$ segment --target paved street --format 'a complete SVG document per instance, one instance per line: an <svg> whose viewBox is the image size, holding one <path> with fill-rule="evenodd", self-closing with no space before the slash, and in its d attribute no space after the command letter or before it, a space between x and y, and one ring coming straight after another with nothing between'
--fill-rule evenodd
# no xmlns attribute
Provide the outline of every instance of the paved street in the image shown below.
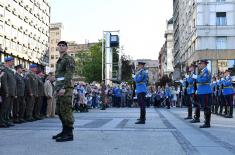
<svg viewBox="0 0 235 155"><path fill-rule="evenodd" d="M208 129L200 129L198 128L200 124L190 124L182 118L186 116L186 109L173 108L169 110L163 109L157 109L151 108L147 109L147 120L145 125L135 125L134 123L139 115L139 109L129 108L120 109L109 109L105 111L101 111L97 109L92 110L88 113L76 113L75 116L76 120L75 125L75 140L71 142L61 143L57 143L52 140L51 136L57 133L60 129L60 124L58 118L52 119L47 119L31 123L20 124L8 129L0 129L0 155L50 155L54 154L59 155L130 155L178 155L191 154L226 155L235 154L235 119L227 119L213 115L212 118L212 128Z"/></svg>

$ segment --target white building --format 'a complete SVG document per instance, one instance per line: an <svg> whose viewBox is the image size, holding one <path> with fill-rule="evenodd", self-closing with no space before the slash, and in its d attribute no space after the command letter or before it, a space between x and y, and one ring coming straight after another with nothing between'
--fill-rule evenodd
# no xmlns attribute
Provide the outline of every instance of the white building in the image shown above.
<svg viewBox="0 0 235 155"><path fill-rule="evenodd" d="M5 56L9 55L15 57L15 64L23 64L24 67L28 67L29 63L36 63L42 66L48 65L48 46L49 34L50 12L50 6L46 0L1 0L0 3L0 50L2 51L0 55L0 60L3 62Z"/></svg>
<svg viewBox="0 0 235 155"><path fill-rule="evenodd" d="M235 59L235 0L173 0L174 10L174 59L174 66L179 69L184 70L186 66L197 60L204 59L210 60L210 64L209 68L212 70L212 74L218 72L217 68L221 66L225 67L219 63L226 61Z"/></svg>

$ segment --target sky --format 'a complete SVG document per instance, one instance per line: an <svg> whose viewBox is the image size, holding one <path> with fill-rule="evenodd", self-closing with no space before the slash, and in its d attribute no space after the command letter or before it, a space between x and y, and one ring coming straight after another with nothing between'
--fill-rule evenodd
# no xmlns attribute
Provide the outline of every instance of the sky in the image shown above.
<svg viewBox="0 0 235 155"><path fill-rule="evenodd" d="M88 40L91 42L96 42L102 38L102 32L107 31L120 30L120 43L124 48L123 53L130 56L134 59L151 59L155 60L158 58L158 54L165 40L164 35L166 28L166 21L170 19L173 13L172 7L172 0L50 0L51 8L51 22L62 22L63 26L62 35L62 40L71 41L75 41L80 44L84 44Z"/></svg>

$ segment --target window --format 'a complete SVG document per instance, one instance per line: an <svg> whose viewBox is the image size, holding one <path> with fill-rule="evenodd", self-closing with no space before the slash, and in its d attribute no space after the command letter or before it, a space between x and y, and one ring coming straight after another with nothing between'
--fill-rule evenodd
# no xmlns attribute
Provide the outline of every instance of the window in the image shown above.
<svg viewBox="0 0 235 155"><path fill-rule="evenodd" d="M51 55L51 59L54 59L54 55Z"/></svg>
<svg viewBox="0 0 235 155"><path fill-rule="evenodd" d="M51 64L51 68L54 68L54 64Z"/></svg>
<svg viewBox="0 0 235 155"><path fill-rule="evenodd" d="M217 12L216 15L216 25L222 26L227 24L226 19L226 12Z"/></svg>
<svg viewBox="0 0 235 155"><path fill-rule="evenodd" d="M217 37L216 40L216 48L219 49L226 49L226 45L227 39L226 37Z"/></svg>
<svg viewBox="0 0 235 155"><path fill-rule="evenodd" d="M216 0L216 2L225 2L227 0Z"/></svg>

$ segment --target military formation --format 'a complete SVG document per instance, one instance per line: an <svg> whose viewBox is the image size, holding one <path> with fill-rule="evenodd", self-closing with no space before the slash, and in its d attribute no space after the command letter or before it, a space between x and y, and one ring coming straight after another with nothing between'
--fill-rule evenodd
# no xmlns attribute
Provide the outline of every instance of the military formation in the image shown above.
<svg viewBox="0 0 235 155"><path fill-rule="evenodd" d="M45 116L42 111L42 107L44 94L44 74L36 64L31 64L28 71L25 70L21 64L14 67L14 57L5 57L5 62L1 66L1 93L0 116L0 127L5 128L12 126L19 123L30 122L37 120L43 119Z"/></svg>
<svg viewBox="0 0 235 155"><path fill-rule="evenodd" d="M202 128L210 128L211 124L211 114L213 113L228 118L233 118L233 97L234 91L233 86L232 79L230 75L231 70L226 70L225 72L213 77L210 72L207 68L208 60L201 60L196 63L191 64L188 68L187 73L184 79L180 81L185 91L184 97L186 103L188 107L188 116L184 119L191 119L191 123L200 123L200 110L202 109L204 112L204 120L205 118L204 124L199 127ZM193 115L193 106L195 107L194 116Z"/></svg>

